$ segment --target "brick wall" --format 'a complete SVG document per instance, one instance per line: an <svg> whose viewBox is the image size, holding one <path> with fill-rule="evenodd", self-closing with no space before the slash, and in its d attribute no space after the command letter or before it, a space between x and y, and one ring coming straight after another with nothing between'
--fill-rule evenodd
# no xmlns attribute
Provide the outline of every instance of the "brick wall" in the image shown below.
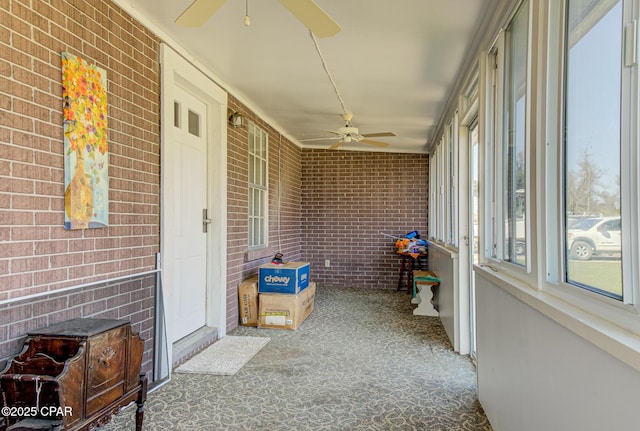
<svg viewBox="0 0 640 431"><path fill-rule="evenodd" d="M159 250L159 209L160 159L159 118L160 82L158 56L159 41L156 37L110 2L90 0L62 1L32 1L3 0L0 4L0 301L147 271L155 269L155 255ZM64 51L77 55L107 71L108 84L109 146L109 227L100 229L64 231L64 175L60 53ZM147 338L146 362L150 357L151 334L149 328L153 313L148 285L111 286L109 292L98 289L84 289L75 294L50 294L26 303L2 306L0 328L0 357L4 357L19 344L18 337L27 330L73 316L128 316Z"/></svg>
<svg viewBox="0 0 640 431"><path fill-rule="evenodd" d="M394 249L395 240L384 236L379 232L401 236L416 229L427 239L428 225L428 155L369 152L314 150L307 149L302 151L302 172L303 260L311 262L312 278L321 285L338 285L359 287L394 288L398 285L399 259ZM326 259L330 260L330 267L324 267Z"/></svg>
<svg viewBox="0 0 640 431"><path fill-rule="evenodd" d="M240 282L246 278L257 273L258 266L269 262L276 252L282 252L287 261L296 261L301 259L302 220L301 215L301 149L294 145L232 96L229 94L228 105L231 110L240 112L268 133L268 150L269 218L268 249L261 251L248 253L248 127L238 128L228 127L228 214L227 309L227 330L229 331L238 326L238 298L237 289Z"/></svg>
<svg viewBox="0 0 640 431"><path fill-rule="evenodd" d="M131 321L133 331L138 333L145 342L142 365L142 372L152 379L153 359L154 311L156 275L152 273L120 281L100 282L94 285L68 291L61 291L38 297L21 300L7 304L0 305L0 369L2 369L6 360L20 351L24 341L24 335L31 331L49 326L56 323L80 317L123 319Z"/></svg>
<svg viewBox="0 0 640 431"><path fill-rule="evenodd" d="M159 251L160 111L159 39L108 1L82 0L73 1L0 1L0 302L27 295L44 294L37 299L0 306L0 360L19 348L21 333L71 317L129 317L146 338L145 366L150 367L153 312L152 291L148 285L111 285L106 291L92 286L68 293L55 291L155 269L155 254ZM275 252L281 251L287 260L307 260L312 263L311 278L319 283L394 287L398 261L392 250L392 240L379 235L379 230L398 235L414 229L426 232L427 156L417 155L341 152L299 149L230 94L228 105L262 127L269 134L269 246L264 252L247 252L248 183L247 128L228 128L228 218L227 331L238 326L237 285L245 278L256 273L258 265L269 262ZM64 192L60 52L69 51L108 71L110 179L109 227L102 229L64 231L63 196ZM331 268L324 268L324 259L331 259Z"/></svg>

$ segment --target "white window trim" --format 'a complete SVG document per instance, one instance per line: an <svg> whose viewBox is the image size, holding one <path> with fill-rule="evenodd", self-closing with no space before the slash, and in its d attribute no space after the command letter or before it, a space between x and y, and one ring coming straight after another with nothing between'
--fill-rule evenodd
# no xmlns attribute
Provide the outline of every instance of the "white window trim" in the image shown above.
<svg viewBox="0 0 640 431"><path fill-rule="evenodd" d="M436 239L443 244L445 241L445 215L446 207L444 204L445 170L445 154L443 142L444 142L444 136L436 150L437 172L437 181L436 198L438 203L437 208L437 214L436 218L437 232Z"/></svg>
<svg viewBox="0 0 640 431"><path fill-rule="evenodd" d="M459 138L458 113L456 112L446 127L447 144L447 197L446 201L447 215L447 244L458 249L458 205L459 175L457 175L459 168Z"/></svg>
<svg viewBox="0 0 640 431"><path fill-rule="evenodd" d="M496 196L501 196L502 190L496 187L501 176L502 152L503 135L500 122L503 117L503 68L494 69L493 55L504 54L504 34L500 31L479 60L479 159L480 167L479 213L481 218L479 226L480 266L473 267L477 277L486 279L552 320L632 367L640 372L640 307L625 304L574 286L558 284L564 270L557 262L563 262L563 241L554 240L561 237L562 215L558 209L561 205L556 184L563 180L560 155L557 151L558 107L560 94L558 80L563 76L559 70L560 54L548 50L554 37L554 30L547 21L553 21L555 0L530 0L529 48L527 74L527 162L527 269L501 260L492 255L493 243L502 244L493 233L501 227L502 218L497 222L491 217L502 212L496 205ZM623 125L633 143L622 157L627 163L623 175L634 187L623 192L622 199L634 205L624 209L623 217L634 221L633 227L626 227L625 239L628 243L630 268L626 268L624 284L634 286L634 302L640 301L640 247L640 223L634 222L640 218L640 161L639 130L640 118L637 99L628 125ZM438 185L442 178L432 177L442 174L444 129L437 137L439 143L433 150L430 168L430 207L431 239L438 237L441 206L446 205ZM640 99L640 86L636 75L624 93ZM511 18L516 13L518 4L514 0ZM637 17L639 0L633 0ZM459 107L464 110L466 105L461 99Z"/></svg>
<svg viewBox="0 0 640 431"><path fill-rule="evenodd" d="M560 84L563 74L558 70L563 61L560 49L547 42L559 39L561 33L553 24L559 18L555 0L540 3L534 10L538 17L547 17L551 23L543 19L533 29L532 42L549 49L537 49L544 57L529 66L529 80L535 80L536 89L528 94L529 102L535 97L536 116L545 122L536 129L527 131L538 135L527 166L535 166L535 195L529 192L528 209L532 207L531 202L537 202L537 220L532 220L530 233L536 232L530 252L533 270L537 273L537 278L524 276L522 271L516 271L491 256L491 241L487 241L481 265L475 269L477 276L488 280L536 310L640 372L640 307L637 303L640 298L640 250L637 245L640 239L640 183L639 114L640 87L638 77L638 63L634 67L635 76L623 88L623 94L633 96L632 111L623 127L625 138L635 143L624 149L621 175L630 186L622 190L623 218L627 219L623 246L628 257L623 280L626 286L633 286L631 305L562 282L564 241L546 241L546 238L558 238L562 237L559 188L562 177L559 142L560 134ZM486 58L484 87L486 100L480 102L487 114L482 123L484 127L481 160L485 167L485 176L482 203L492 196L492 163L500 162L499 157L492 157L491 152L497 153L491 139L501 140L501 133L492 133L492 113L502 119L502 94L497 95L498 106L492 106L492 56L504 49L500 34ZM491 216L496 212L487 201L485 210L481 213L485 219L479 236L493 240ZM625 14L629 13L628 8L633 9L633 18L638 20L639 0L625 3ZM498 70L498 82L503 81ZM527 120L531 119L531 112L527 112Z"/></svg>
<svg viewBox="0 0 640 431"><path fill-rule="evenodd" d="M537 12L536 1L529 0L529 11L526 93L525 124L526 192L526 210L527 258L525 267L502 259L504 252L504 239L505 235L503 194L504 186L503 169L498 167L504 166L504 97L506 42L505 32L519 8L519 4L514 9L504 28L499 34L487 55L486 74L491 83L487 83L487 97L491 99L495 95L495 101L487 101L487 121L494 121L491 125L487 124L487 144L493 143L487 152L484 163L487 174L484 182L485 196L491 197L492 203L485 207L484 233L487 239L485 247L484 260L493 267L497 267L517 279L525 281L534 289L536 276L533 272L533 261L532 234L534 190L531 179L535 165L532 161L531 118L532 106L532 83L535 78L534 50L531 45L539 33L534 27L534 17ZM497 55L497 70L492 70ZM491 88L495 83L495 89Z"/></svg>
<svg viewBox="0 0 640 431"><path fill-rule="evenodd" d="M429 232L428 236L430 240L435 240L436 236L436 217L437 211L436 190L437 186L436 175L436 169L437 163L435 151L429 156L429 221L428 219Z"/></svg>
<svg viewBox="0 0 640 431"><path fill-rule="evenodd" d="M451 177L453 174L450 169L451 165L451 144L450 123L447 123L444 129L443 137L441 142L443 159L442 184L442 192L441 199L443 210L443 217L442 222L443 234L442 241L447 245L451 245L451 208L450 204L451 182Z"/></svg>
<svg viewBox="0 0 640 431"><path fill-rule="evenodd" d="M640 316L640 246L640 188L640 153L639 144L640 136L639 132L640 124L639 108L640 102L640 87L638 47L640 12L640 0L623 2L623 14L625 30L623 37L623 61L628 62L632 58L625 58L628 51L635 62L631 64L626 64L624 69L627 73L623 74L621 91L622 97L622 106L629 106L629 113L622 117L621 132L621 141L631 143L627 146L623 145L621 149L621 178L626 178L625 185L621 187L622 212L622 228L625 233L622 238L622 244L625 260L632 263L626 269L623 260L623 296L626 304L635 304L635 312ZM635 48L635 52L630 51Z"/></svg>
<svg viewBox="0 0 640 431"><path fill-rule="evenodd" d="M638 149L638 118L637 107L639 98L637 64L633 79L624 79L622 84L623 106L632 106L631 115L623 115L622 142L633 142L637 145L622 146L621 159L626 162L621 164L621 178L627 178L621 191L623 228L626 233L623 237L623 302L564 282L565 265L563 257L565 252L564 240L546 244L543 251L545 259L540 271L541 286L545 293L581 309L593 319L609 322L609 326L640 335L639 272L640 254L637 247L640 225L637 221L640 213L640 189L637 168L640 164L640 153ZM547 106L545 135L546 149L538 153L539 166L545 167L538 175L538 186L545 190L547 198L541 202L545 212L546 224L539 229L544 237L562 238L564 234L562 227L562 133L562 100L557 95L562 93L562 82L564 74L561 68L564 64L562 20L563 12L563 2L551 2L548 15L547 32L549 36L549 46L546 88L540 88ZM625 4L624 16L631 15L632 4L638 1L630 1ZM633 15L637 20L637 11Z"/></svg>
<svg viewBox="0 0 640 431"><path fill-rule="evenodd" d="M248 185L248 195L250 195L251 190L255 188L264 191L264 196L263 209L264 215L262 228L264 229L264 244L252 245L248 245L248 251L254 251L268 248L269 244L269 137L267 132L256 124L250 121L248 127L254 129L254 140L257 133L264 135L266 141L265 144L265 170L266 168L265 177L265 186L258 186L249 182ZM250 229L249 226L252 220L252 215L248 213L247 224L247 228ZM252 153L248 153L249 158Z"/></svg>

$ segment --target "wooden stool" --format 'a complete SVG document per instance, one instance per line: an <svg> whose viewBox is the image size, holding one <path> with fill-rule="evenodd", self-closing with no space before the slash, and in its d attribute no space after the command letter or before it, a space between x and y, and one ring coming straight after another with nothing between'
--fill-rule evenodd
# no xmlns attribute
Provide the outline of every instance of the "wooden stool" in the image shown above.
<svg viewBox="0 0 640 431"><path fill-rule="evenodd" d="M421 253L415 256L409 253L402 252L398 252L401 257L399 276L397 288L397 292L406 289L408 293L412 293L413 281L413 273L417 270L422 270L424 263L424 268L428 269L428 252ZM406 273L406 284L404 281ZM415 292L413 292L413 297L415 297Z"/></svg>
<svg viewBox="0 0 640 431"><path fill-rule="evenodd" d="M420 270L415 270L413 273L413 287L415 296L411 302L419 306L413 310L413 315L438 316L439 307L437 302L438 298L438 291L440 283L440 279L433 272L428 270L424 271ZM430 286L430 289L425 289L424 286Z"/></svg>

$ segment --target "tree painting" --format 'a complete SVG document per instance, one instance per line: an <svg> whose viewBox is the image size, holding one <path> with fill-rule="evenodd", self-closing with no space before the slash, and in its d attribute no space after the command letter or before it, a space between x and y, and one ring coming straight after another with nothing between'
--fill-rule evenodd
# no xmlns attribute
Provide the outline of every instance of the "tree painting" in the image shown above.
<svg viewBox="0 0 640 431"><path fill-rule="evenodd" d="M62 52L62 87L65 169L65 229L83 229L108 226L108 161L106 72L94 65L90 65L80 57Z"/></svg>

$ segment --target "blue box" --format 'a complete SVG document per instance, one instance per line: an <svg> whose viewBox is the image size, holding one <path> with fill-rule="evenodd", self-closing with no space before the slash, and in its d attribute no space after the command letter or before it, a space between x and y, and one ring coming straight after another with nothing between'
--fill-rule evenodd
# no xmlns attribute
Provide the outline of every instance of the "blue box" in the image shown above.
<svg viewBox="0 0 640 431"><path fill-rule="evenodd" d="M261 293L279 293L296 294L308 287L310 274L310 263L306 262L288 262L280 265L271 263L259 266L259 276L258 291Z"/></svg>

